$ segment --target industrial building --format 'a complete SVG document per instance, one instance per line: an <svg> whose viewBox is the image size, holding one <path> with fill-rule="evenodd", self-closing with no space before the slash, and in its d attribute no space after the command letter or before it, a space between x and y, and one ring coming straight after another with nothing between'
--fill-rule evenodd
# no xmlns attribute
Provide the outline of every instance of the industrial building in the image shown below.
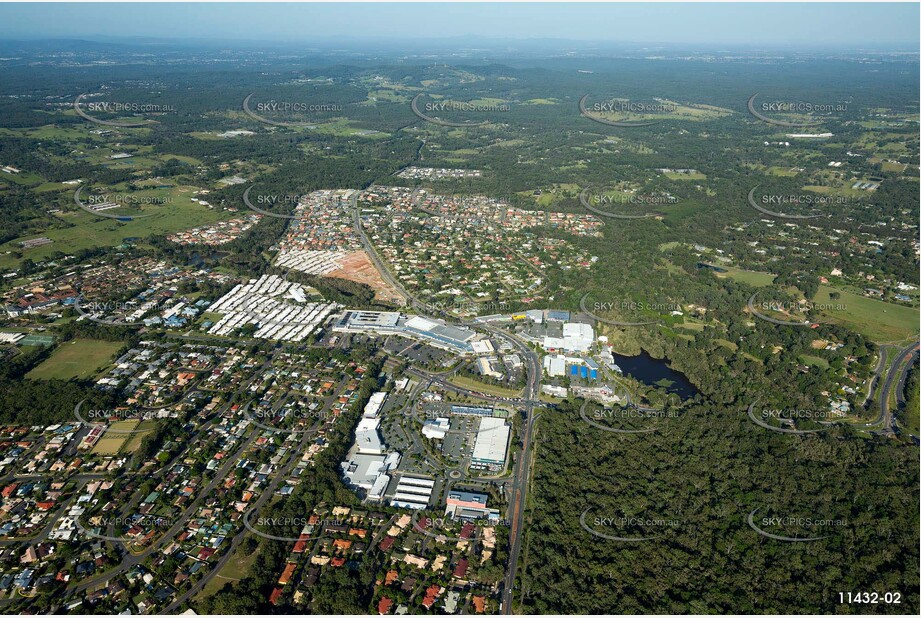
<svg viewBox="0 0 921 618"><path fill-rule="evenodd" d="M548 355L544 357L543 364L544 370L549 377L560 377L565 375L565 357L561 355Z"/></svg>
<svg viewBox="0 0 921 618"><path fill-rule="evenodd" d="M505 375L495 367L499 366L499 359L494 356L490 356L486 357L481 357L477 358L477 367L480 374L497 379L502 379Z"/></svg>
<svg viewBox="0 0 921 618"><path fill-rule="evenodd" d="M363 418L376 418L381 410L386 399L388 393L383 391L377 391L370 398L364 409L363 414Z"/></svg>
<svg viewBox="0 0 921 618"><path fill-rule="evenodd" d="M397 468L401 458L400 452L388 452L379 431L380 419L378 415L387 397L387 392L380 391L373 394L364 408L363 416L356 427L354 442L345 461L341 463L343 477L350 486L364 490L366 499L377 501L381 499L390 481L390 476L386 473Z"/></svg>
<svg viewBox="0 0 921 618"><path fill-rule="evenodd" d="M456 405L451 405L450 410L452 415L473 415L487 417L492 417L494 409L491 407Z"/></svg>
<svg viewBox="0 0 921 618"><path fill-rule="evenodd" d="M357 425L355 432L355 440L354 444L358 452L364 454L380 454L384 452L385 446L379 432L380 419L376 418L362 418Z"/></svg>
<svg viewBox="0 0 921 618"><path fill-rule="evenodd" d="M497 470L505 464L510 431L510 427L506 424L503 418L483 417L480 422L471 458L471 468L485 468L491 470Z"/></svg>
<svg viewBox="0 0 921 618"><path fill-rule="evenodd" d="M346 310L334 321L333 330L339 332L362 332L388 335L394 334L422 341L435 347L458 353L474 353L473 343L476 333L468 328L450 325L441 320L419 316L407 317L398 312L383 312Z"/></svg>
<svg viewBox="0 0 921 618"><path fill-rule="evenodd" d="M563 324L562 337L557 337L545 336L543 343L544 349L550 349L563 350L569 352L586 352L590 350L595 338L594 331L591 325L582 323L567 322Z"/></svg>
<svg viewBox="0 0 921 618"><path fill-rule="evenodd" d="M443 439L448 432L450 427L450 419L446 417L440 417L424 421L422 429L423 436L430 439Z"/></svg>
<svg viewBox="0 0 921 618"><path fill-rule="evenodd" d="M455 519L466 520L486 519L495 520L499 520L499 511L496 509L491 509L487 508L488 495L478 492L450 491L446 499L446 506L445 515Z"/></svg>
<svg viewBox="0 0 921 618"><path fill-rule="evenodd" d="M541 386L541 392L542 392L551 396L561 398L566 398L568 395L568 389L564 387L549 385L546 384Z"/></svg>
<svg viewBox="0 0 921 618"><path fill-rule="evenodd" d="M344 477L350 485L367 490L371 489L378 477L382 474L386 459L386 456L378 454L366 454L356 453L346 461L341 464Z"/></svg>
<svg viewBox="0 0 921 618"><path fill-rule="evenodd" d="M359 332L370 331L376 331L389 332L396 328L401 316L400 312L384 312L353 310L345 310L337 319L334 325L334 330L343 331L355 331Z"/></svg>
<svg viewBox="0 0 921 618"><path fill-rule="evenodd" d="M464 353L474 351L470 342L477 334L473 331L466 328L448 325L444 321L431 318L424 318L420 316L414 316L406 321L403 328L410 336L415 335L425 340L434 346Z"/></svg>
<svg viewBox="0 0 921 618"><path fill-rule="evenodd" d="M395 492L390 501L391 506L421 510L427 508L430 499L434 489L435 480L427 478L403 475L398 482Z"/></svg>

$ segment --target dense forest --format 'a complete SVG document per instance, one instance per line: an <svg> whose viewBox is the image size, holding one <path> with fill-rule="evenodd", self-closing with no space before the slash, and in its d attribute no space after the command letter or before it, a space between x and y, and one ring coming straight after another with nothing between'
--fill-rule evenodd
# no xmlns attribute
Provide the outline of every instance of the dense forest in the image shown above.
<svg viewBox="0 0 921 618"><path fill-rule="evenodd" d="M919 601L918 496L904 489L919 483L917 452L913 447L893 445L887 438L860 439L844 428L809 437L782 435L759 428L747 420L743 408L711 403L694 404L655 433L624 435L599 430L578 418L578 402L566 402L539 417L539 444L523 552L522 603L515 607L525 613L782 613L916 613ZM821 530L828 538L813 542L788 543L759 536L747 523L747 515L756 508L764 515L835 521ZM657 539L641 542L621 542L594 537L580 526L580 515L588 509L590 522L596 517L644 517L678 524L644 529ZM838 591L902 592L902 605L839 606ZM798 530L790 526L785 533L793 537Z"/></svg>

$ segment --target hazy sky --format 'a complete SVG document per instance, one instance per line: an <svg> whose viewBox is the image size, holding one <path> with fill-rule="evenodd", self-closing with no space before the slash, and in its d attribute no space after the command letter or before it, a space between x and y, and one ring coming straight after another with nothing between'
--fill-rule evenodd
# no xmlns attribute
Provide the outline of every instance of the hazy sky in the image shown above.
<svg viewBox="0 0 921 618"><path fill-rule="evenodd" d="M512 3L497 4L377 3L298 4L238 3L153 4L144 3L0 4L0 34L3 38L129 36L208 39L299 41L340 36L350 39L427 39L471 35L499 39L544 38L648 43L751 44L762 46L817 45L854 48L919 48L919 3L909 3L767 3L711 4L673 3L626 4Z"/></svg>

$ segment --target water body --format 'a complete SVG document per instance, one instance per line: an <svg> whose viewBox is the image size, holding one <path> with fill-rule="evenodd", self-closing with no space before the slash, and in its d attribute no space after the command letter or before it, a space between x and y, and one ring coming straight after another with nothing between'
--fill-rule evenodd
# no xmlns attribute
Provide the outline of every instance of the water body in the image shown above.
<svg viewBox="0 0 921 618"><path fill-rule="evenodd" d="M197 252L193 253L187 265L195 267L201 267L207 263L219 260L226 256L227 252L212 251L212 252L204 256Z"/></svg>
<svg viewBox="0 0 921 618"><path fill-rule="evenodd" d="M719 273L724 273L728 272L727 270L713 265L701 262L697 262L697 269L709 269Z"/></svg>
<svg viewBox="0 0 921 618"><path fill-rule="evenodd" d="M624 356L617 354L613 354L615 362L626 374L649 386L664 388L666 392L676 394L683 400L693 397L698 391L685 375L668 366L666 359L656 359L650 356L647 352L643 351L639 356Z"/></svg>

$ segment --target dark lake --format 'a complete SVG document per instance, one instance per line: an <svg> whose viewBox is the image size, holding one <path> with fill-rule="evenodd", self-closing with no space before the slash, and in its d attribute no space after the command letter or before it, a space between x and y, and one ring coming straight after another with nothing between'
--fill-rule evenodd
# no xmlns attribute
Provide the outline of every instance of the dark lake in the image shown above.
<svg viewBox="0 0 921 618"><path fill-rule="evenodd" d="M697 269L709 269L719 273L724 273L728 272L726 269L718 267L714 265L701 262L697 262Z"/></svg>
<svg viewBox="0 0 921 618"><path fill-rule="evenodd" d="M216 261L227 255L227 252L212 251L212 252L204 256L197 252L193 253L189 261L188 266L200 267L204 265L208 262Z"/></svg>
<svg viewBox="0 0 921 618"><path fill-rule="evenodd" d="M614 353L613 357L617 365L622 369L624 374L632 377L647 385L664 388L669 393L674 393L684 400L692 397L698 392L693 384L681 373L669 367L665 359L655 359L644 351L639 356L624 356Z"/></svg>

